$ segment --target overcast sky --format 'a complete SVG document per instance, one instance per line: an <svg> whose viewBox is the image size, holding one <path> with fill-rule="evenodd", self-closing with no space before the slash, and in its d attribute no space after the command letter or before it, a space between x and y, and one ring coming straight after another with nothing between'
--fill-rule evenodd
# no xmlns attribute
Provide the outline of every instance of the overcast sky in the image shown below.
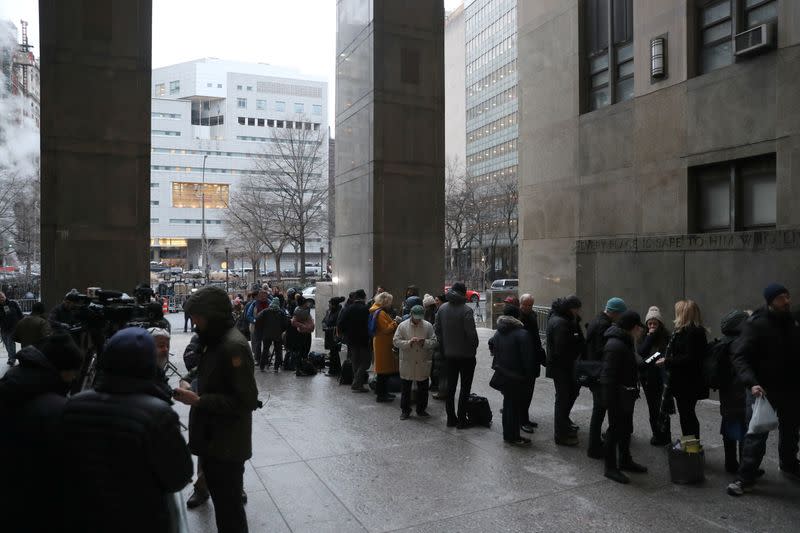
<svg viewBox="0 0 800 533"><path fill-rule="evenodd" d="M333 115L335 66L336 0L153 0L153 68L208 56L217 58L249 62L259 62L288 67L313 76L327 78L329 85L329 123L334 124ZM0 0L0 19L10 19L19 27L20 18L29 21L29 40L34 46L34 52L38 57L38 0ZM451 10L461 4L463 0L445 0L445 10Z"/></svg>

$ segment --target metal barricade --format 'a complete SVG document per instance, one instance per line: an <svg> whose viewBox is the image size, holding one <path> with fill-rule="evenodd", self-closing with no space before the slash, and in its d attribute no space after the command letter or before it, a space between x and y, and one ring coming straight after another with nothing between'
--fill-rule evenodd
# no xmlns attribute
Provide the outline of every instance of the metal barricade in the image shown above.
<svg viewBox="0 0 800 533"><path fill-rule="evenodd" d="M14 300L18 303L23 314L29 314L32 312L32 308L35 303L40 300L33 298L27 298L23 299Z"/></svg>
<svg viewBox="0 0 800 533"><path fill-rule="evenodd" d="M540 338L543 346L545 350L547 349L546 344L546 332L549 315L551 310L549 307L541 306L533 306L533 310L537 317L537 321L539 332Z"/></svg>

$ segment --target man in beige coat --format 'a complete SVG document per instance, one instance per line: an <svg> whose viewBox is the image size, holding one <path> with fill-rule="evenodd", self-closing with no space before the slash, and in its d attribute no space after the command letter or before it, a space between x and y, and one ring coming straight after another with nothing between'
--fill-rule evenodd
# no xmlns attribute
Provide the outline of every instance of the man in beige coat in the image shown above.
<svg viewBox="0 0 800 533"><path fill-rule="evenodd" d="M439 345L434 333L433 325L424 320L424 307L417 305L411 309L410 318L399 325L394 335L393 342L394 346L399 349L399 367L402 384L401 395L401 420L408 419L411 412L410 399L413 382L417 383L416 411L418 416L424 418L430 417L426 410L428 401L428 387L431 370L433 350Z"/></svg>

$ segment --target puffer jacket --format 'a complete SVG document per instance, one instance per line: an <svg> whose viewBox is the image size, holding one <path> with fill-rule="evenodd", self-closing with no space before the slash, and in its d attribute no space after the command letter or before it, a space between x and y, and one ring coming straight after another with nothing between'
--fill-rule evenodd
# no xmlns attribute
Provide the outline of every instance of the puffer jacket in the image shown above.
<svg viewBox="0 0 800 533"><path fill-rule="evenodd" d="M64 445L66 477L71 484L65 494L67 531L106 532L110 524L118 524L113 529L128 531L169 531L169 515L165 495L181 490L191 479L193 469L189 451L181 434L177 416L168 403L169 398L155 381L100 373L95 382L95 388L73 396L64 409ZM87 513L86 502L92 502L92 511Z"/></svg>
<svg viewBox="0 0 800 533"><path fill-rule="evenodd" d="M380 310L377 316L376 329L373 339L374 365L376 374L393 374L398 372L398 362L393 352L393 338L398 325L392 317L386 311L381 309L376 303L370 309L370 315Z"/></svg>
<svg viewBox="0 0 800 533"><path fill-rule="evenodd" d="M437 313L435 323L435 332L439 341L445 359L455 358L475 358L479 341L475 324L474 313L472 309L466 305L466 296L451 290L447 294L447 302L440 307Z"/></svg>
<svg viewBox="0 0 800 533"><path fill-rule="evenodd" d="M797 391L797 381L800 370L800 325L795 317L790 314L778 314L764 307L756 311L743 325L741 334L733 344L732 351L732 362L740 381L748 388L759 384L765 391L774 408L785 403L796 404L799 395Z"/></svg>
<svg viewBox="0 0 800 533"><path fill-rule="evenodd" d="M638 362L634 348L633 338L626 332L615 325L611 325L604 334L606 340L603 351L603 365L599 383L612 387L635 387L638 383Z"/></svg>
<svg viewBox="0 0 800 533"><path fill-rule="evenodd" d="M522 386L533 381L539 365L535 361L533 342L530 334L525 328L521 321L511 316L501 315L497 321L497 330L488 342L490 352L493 357L492 368L505 372L507 376L512 376L519 381L518 385Z"/></svg>
<svg viewBox="0 0 800 533"><path fill-rule="evenodd" d="M590 361L601 361L604 356L604 347L607 339L605 336L606 331L612 326L612 320L604 311L594 318L589 324L587 328L586 339L586 359Z"/></svg>
<svg viewBox="0 0 800 533"><path fill-rule="evenodd" d="M401 323L397 328L394 334L393 341L394 346L399 349L399 370L401 379L416 381L422 381L428 379L431 374L434 350L439 345L434 333L433 325L422 319L416 326L410 318ZM424 339L423 345L415 344L412 348L409 341L415 337Z"/></svg>
<svg viewBox="0 0 800 533"><path fill-rule="evenodd" d="M546 333L547 355L547 376L552 378L552 370L556 368L570 371L574 368L576 360L584 356L586 348L585 340L580 325L580 318L574 317L566 306L566 299L557 299L552 305Z"/></svg>

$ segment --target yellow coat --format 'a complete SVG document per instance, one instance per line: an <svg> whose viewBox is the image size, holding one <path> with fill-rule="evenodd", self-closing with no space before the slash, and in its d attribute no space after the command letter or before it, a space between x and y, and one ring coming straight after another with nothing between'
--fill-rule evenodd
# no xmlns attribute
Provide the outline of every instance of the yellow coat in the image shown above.
<svg viewBox="0 0 800 533"><path fill-rule="evenodd" d="M385 310L378 314L375 335L373 339L374 361L375 372L378 374L393 374L399 372L398 361L393 352L393 338L397 324ZM380 308L376 303L370 309L370 315Z"/></svg>

